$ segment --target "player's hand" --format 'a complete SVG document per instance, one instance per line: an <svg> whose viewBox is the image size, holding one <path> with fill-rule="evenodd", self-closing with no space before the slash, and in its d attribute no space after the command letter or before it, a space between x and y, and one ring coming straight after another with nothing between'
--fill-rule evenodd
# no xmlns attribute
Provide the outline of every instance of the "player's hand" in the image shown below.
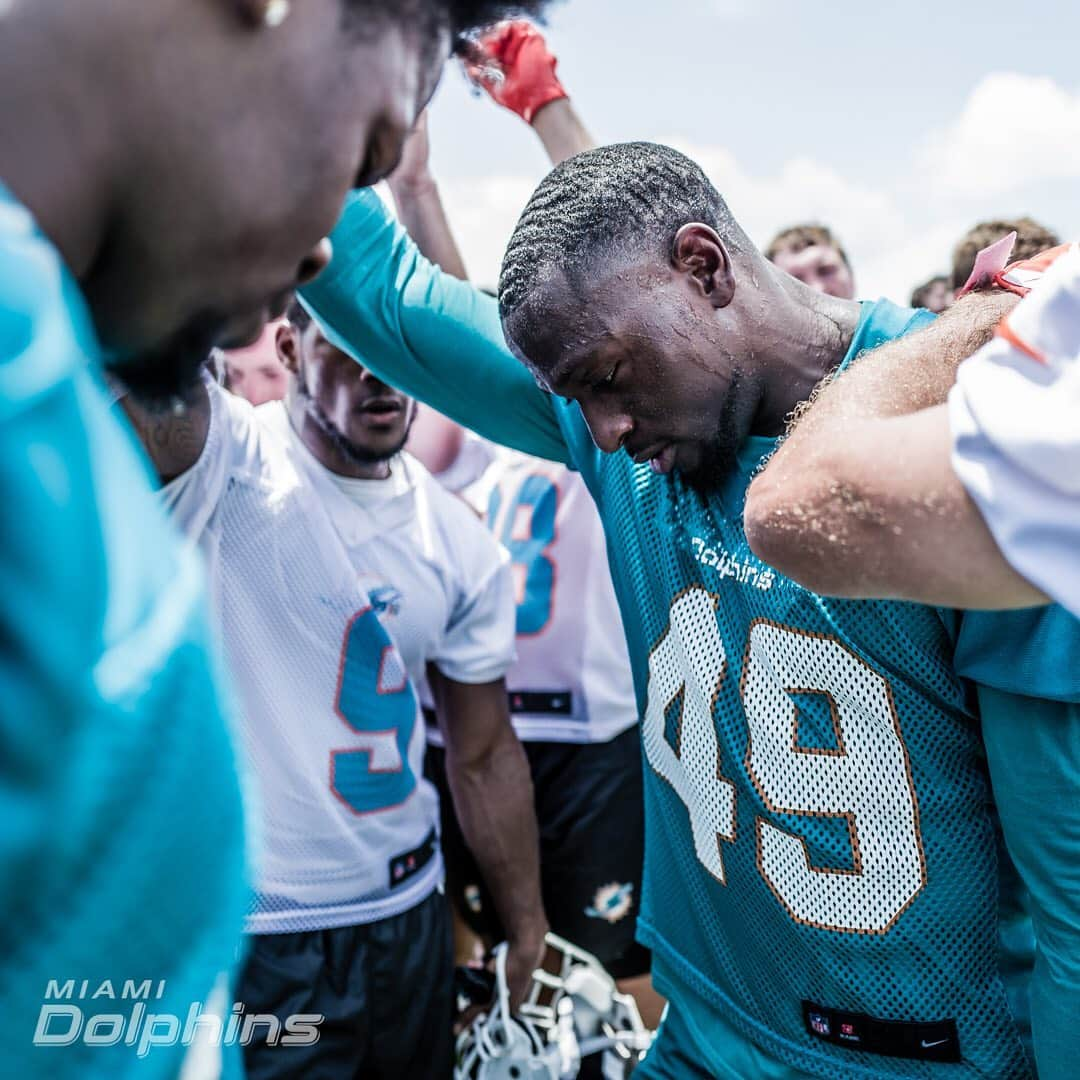
<svg viewBox="0 0 1080 1080"><path fill-rule="evenodd" d="M546 950L545 936L541 933L537 939L532 936L524 940L513 940L508 943L506 959L506 979L510 997L511 1012L516 1013L524 1000L529 989L533 974L542 965Z"/></svg>
<svg viewBox="0 0 1080 1080"><path fill-rule="evenodd" d="M511 110L531 125L538 111L548 104L569 96L555 74L557 59L548 49L545 39L533 25L525 20L512 20L498 24L479 39L474 57L466 65L466 71L473 83L482 88L499 104Z"/></svg>
<svg viewBox="0 0 1080 1080"><path fill-rule="evenodd" d="M429 168L430 146L428 132L428 113L426 108L420 115L413 129L405 140L399 164L386 180L395 195L412 194L432 186L434 181Z"/></svg>

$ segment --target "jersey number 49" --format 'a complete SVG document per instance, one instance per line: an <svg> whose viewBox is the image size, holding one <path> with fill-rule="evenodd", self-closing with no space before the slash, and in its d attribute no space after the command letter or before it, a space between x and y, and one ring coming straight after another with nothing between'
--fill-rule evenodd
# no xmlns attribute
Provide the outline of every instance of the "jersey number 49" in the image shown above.
<svg viewBox="0 0 1080 1080"><path fill-rule="evenodd" d="M739 690L750 735L742 767L765 809L775 815L841 819L846 823L851 849L851 867L814 866L805 838L759 813L755 820L756 865L765 883L795 921L833 931L878 934L887 932L922 889L926 879L916 797L891 691L886 680L838 640L760 620L751 625ZM650 766L669 783L687 808L697 860L721 883L726 884L721 841L736 842L736 786L724 773L714 709L727 676L728 659L717 623L715 598L699 587L681 594L671 605L669 627L650 653L648 701L642 734ZM835 733L835 748L803 748L797 739L799 713L792 694L822 694L827 700ZM667 717L677 707L676 739L669 738Z"/></svg>

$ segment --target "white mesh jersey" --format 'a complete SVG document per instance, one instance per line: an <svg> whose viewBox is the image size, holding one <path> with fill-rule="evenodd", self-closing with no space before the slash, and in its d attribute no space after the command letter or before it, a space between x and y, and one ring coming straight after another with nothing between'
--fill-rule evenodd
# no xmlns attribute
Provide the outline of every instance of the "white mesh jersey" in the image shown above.
<svg viewBox="0 0 1080 1080"><path fill-rule="evenodd" d="M625 638L610 573L602 525L594 503L579 474L563 466L473 440L489 447L488 466L478 480L465 489L464 496L484 517L495 536L511 554L517 609L517 661L507 676L514 727L522 740L585 743L605 742L635 725L638 717ZM482 460L473 452L473 463ZM437 743L438 733L428 736Z"/></svg>
<svg viewBox="0 0 1080 1080"><path fill-rule="evenodd" d="M412 679L431 659L452 679L481 682L498 677L512 659L512 644L495 645L500 609L512 611L508 572L500 567L496 548L469 512L439 490L417 463L395 461L391 497L367 512L341 493L292 431L280 402L256 409L208 381L212 420L205 449L194 467L163 490L167 505L206 553L228 667L240 700L241 730L261 799L261 847L257 861L257 894L246 925L249 932L268 933L330 928L385 919L421 903L442 880L442 863L436 840L437 796L422 776L424 728ZM391 631L402 636L396 643L380 620L396 605ZM501 616L504 638L513 613Z"/></svg>
<svg viewBox="0 0 1080 1080"><path fill-rule="evenodd" d="M948 404L954 441L953 466L982 513L1004 555L1019 572L1075 614L1080 615L1080 446L1080 248L1074 245L1051 265L1029 294L1011 313L994 339L961 366Z"/></svg>

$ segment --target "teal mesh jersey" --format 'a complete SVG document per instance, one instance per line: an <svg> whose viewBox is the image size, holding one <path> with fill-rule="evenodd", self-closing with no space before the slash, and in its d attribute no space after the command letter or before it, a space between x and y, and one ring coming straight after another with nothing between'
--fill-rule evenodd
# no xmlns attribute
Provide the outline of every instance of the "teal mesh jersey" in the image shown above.
<svg viewBox="0 0 1080 1080"><path fill-rule="evenodd" d="M384 377L493 439L572 464L582 472L602 514L642 711L646 769L646 866L639 934L655 953L657 979L698 1043L687 1054L711 1073L740 1076L738 1062L761 1061L740 1075L848 1077L1026 1077L1031 1069L1024 1043L1033 940L994 808L970 673L1004 693L1051 699L1075 734L1071 703L1080 700L1079 625L1058 609L1002 615L964 615L904 603L824 601L776 573L750 553L740 524L745 488L774 441L751 438L725 488L708 500L620 454L599 453L577 408L542 394L502 345L496 314L485 300L432 271L369 197L353 200L335 238L336 264L304 297L331 335ZM848 358L917 327L930 317L882 301L865 305ZM1018 696L1015 725L1037 721Z"/></svg>
<svg viewBox="0 0 1080 1080"><path fill-rule="evenodd" d="M139 1053L143 1029L130 1024L139 1013L179 1016L181 1026L234 962L245 901L240 791L210 662L201 570L156 505L146 466L129 432L116 420L92 366L98 354L87 310L74 282L27 212L0 188L0 605L0 1010L6 1027L0 1075L22 1078L176 1077L186 1053L182 1030L170 1044L165 1021L157 1026L158 1047ZM115 1019L87 1026L98 1014Z"/></svg>

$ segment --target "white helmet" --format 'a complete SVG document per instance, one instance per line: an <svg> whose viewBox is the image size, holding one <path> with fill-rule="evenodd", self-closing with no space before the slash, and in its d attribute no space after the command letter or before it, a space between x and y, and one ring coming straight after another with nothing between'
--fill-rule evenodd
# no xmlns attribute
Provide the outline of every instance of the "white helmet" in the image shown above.
<svg viewBox="0 0 1080 1080"><path fill-rule="evenodd" d="M537 968L522 1006L516 1015L510 1014L506 970L506 944L495 948L495 1000L491 1014L483 1013L458 1036L455 1080L574 1080L584 1057L602 1053L604 1077L627 1078L651 1044L652 1034L644 1026L633 998L618 991L612 978L592 955L551 933L546 938L549 949L562 957L558 974Z"/></svg>

